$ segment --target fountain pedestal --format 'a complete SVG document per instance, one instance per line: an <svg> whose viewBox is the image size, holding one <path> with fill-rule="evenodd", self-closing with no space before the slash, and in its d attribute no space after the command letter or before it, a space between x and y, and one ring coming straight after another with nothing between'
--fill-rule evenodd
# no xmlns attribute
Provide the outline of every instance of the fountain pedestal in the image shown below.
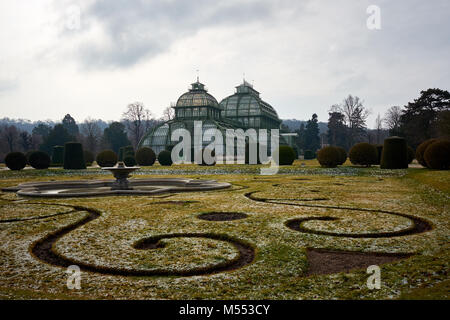
<svg viewBox="0 0 450 320"><path fill-rule="evenodd" d="M130 190L134 189L130 187L128 179L133 171L140 169L139 167L126 167L123 162L119 162L115 167L106 167L101 169L111 171L114 176L116 180L112 185L111 190Z"/></svg>

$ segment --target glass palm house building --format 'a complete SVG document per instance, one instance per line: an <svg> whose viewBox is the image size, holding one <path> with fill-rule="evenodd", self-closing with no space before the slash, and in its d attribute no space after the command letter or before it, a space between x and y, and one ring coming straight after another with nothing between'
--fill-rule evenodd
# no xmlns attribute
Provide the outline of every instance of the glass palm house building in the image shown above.
<svg viewBox="0 0 450 320"><path fill-rule="evenodd" d="M250 128L259 129L268 129L268 136L270 140L270 129L280 129L281 122L274 108L269 104L261 99L259 92L254 89L253 86L244 80L243 83L236 87L236 92L222 100L220 103L209 93L204 84L200 83L198 77L196 82L191 84L189 91L181 95L173 106L175 113L174 119L168 121L154 128L144 135L139 144L139 147L151 147L157 156L163 150L170 150L180 141L171 141L171 135L174 130L181 128L187 129L193 138L194 126L194 121L202 121L202 125L203 135L207 129L217 129L221 131L225 140L225 129L241 129L246 130ZM280 145L287 145L290 139L280 134ZM211 141L203 141L203 147L206 147Z"/></svg>

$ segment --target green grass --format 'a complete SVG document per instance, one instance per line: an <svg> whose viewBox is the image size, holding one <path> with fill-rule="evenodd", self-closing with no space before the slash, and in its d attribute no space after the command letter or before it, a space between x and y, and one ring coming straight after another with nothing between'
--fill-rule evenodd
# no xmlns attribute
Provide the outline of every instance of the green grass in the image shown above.
<svg viewBox="0 0 450 320"><path fill-rule="evenodd" d="M236 251L226 242L205 239L185 238L164 239L165 248L153 250L134 250L132 244L142 238L161 234L186 233L225 234L251 244L257 250L254 263L237 270L195 277L139 277L109 276L88 272L82 272L81 291L72 291L66 288L67 275L63 269L45 264L29 254L30 245L47 234L81 219L85 213L73 213L28 222L0 223L2 242L0 249L0 299L112 299L117 298L140 299L414 299L449 299L448 280L449 260L449 172L414 168L407 170L385 170L354 167L349 164L335 169L321 169L316 160L295 161L293 166L283 167L277 176L262 176L258 174L261 166L231 165L204 167L193 165L144 167L134 178L178 176L226 181L234 185L227 190L173 194L163 201L187 201L182 205L162 203L160 197L107 197L76 199L21 199L10 193L0 193L0 218L5 219L45 215L54 212L56 207L49 207L35 202L78 205L100 210L102 217L67 234L55 244L54 250L63 256L94 265L126 268L187 269L213 265L235 257ZM337 274L305 277L308 266L306 251L307 247L355 251L404 252L415 253L412 258L382 266L382 290L369 290L365 284L368 276L363 269ZM378 239L334 237L300 233L286 228L284 222L293 218L313 216L331 216L341 218L337 221L312 221L307 224L309 228L344 233L379 232L401 229L408 226L409 220L382 213L331 209L336 206L400 212L427 219L435 227L432 231L411 236ZM0 187L31 181L109 178L110 174L97 169L70 171L54 168L46 170L0 171ZM224 222L205 221L195 218L202 212L247 212L247 219ZM244 197L247 192L254 192L259 197L277 199L281 202L307 204L303 206L256 202ZM296 198L308 199L304 201L291 200Z"/></svg>

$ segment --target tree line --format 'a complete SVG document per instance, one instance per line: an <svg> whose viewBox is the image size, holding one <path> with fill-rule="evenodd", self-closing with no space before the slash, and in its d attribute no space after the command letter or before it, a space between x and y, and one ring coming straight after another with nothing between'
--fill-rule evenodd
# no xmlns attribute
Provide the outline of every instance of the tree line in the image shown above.
<svg viewBox="0 0 450 320"><path fill-rule="evenodd" d="M110 149L118 153L120 148L126 146L131 145L136 148L140 140L146 132L164 121L169 120L173 118L173 113L168 106L164 111L163 116L158 119L140 102L136 102L128 105L120 121L113 121L105 125L104 121L88 118L79 124L70 114L65 115L60 123L40 122L29 132L28 130L20 129L15 125L4 123L0 125L0 160L3 160L7 153L15 151L20 151L25 153L34 150L38 150L43 151L51 155L54 146L60 145L62 146L67 142L77 141L83 144L83 149L96 154L101 150Z"/></svg>
<svg viewBox="0 0 450 320"><path fill-rule="evenodd" d="M311 119L307 121L306 125L302 123L299 129L295 130L297 134L296 143L299 150L310 150L314 152L326 145L330 145L342 147L348 151L355 144L361 142L368 142L372 144L382 144L385 138L389 136L403 136L414 149L422 142L431 138L450 138L450 95L448 91L435 88L431 88L420 92L420 96L412 101L407 103L403 108L399 106L391 106L382 117L379 113L376 118L374 129L368 129L367 124L367 119L371 111L365 107L363 99L349 94L341 103L333 105L329 108L328 129L327 133L320 134L317 114L313 114Z"/></svg>

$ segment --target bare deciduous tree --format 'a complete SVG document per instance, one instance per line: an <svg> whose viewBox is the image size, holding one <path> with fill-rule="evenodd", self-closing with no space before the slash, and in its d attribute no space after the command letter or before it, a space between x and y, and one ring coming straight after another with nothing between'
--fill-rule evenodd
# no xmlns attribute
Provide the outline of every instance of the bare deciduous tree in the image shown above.
<svg viewBox="0 0 450 320"><path fill-rule="evenodd" d="M385 114L384 118L384 122L390 131L391 136L392 135L398 135L399 131L402 112L401 108L398 106L391 106L393 107L389 108Z"/></svg>
<svg viewBox="0 0 450 320"><path fill-rule="evenodd" d="M123 113L123 121L125 122L130 139L134 147L136 148L140 140L144 134L152 116L151 112L146 108L142 102L135 102L127 105L127 111Z"/></svg>
<svg viewBox="0 0 450 320"><path fill-rule="evenodd" d="M338 111L345 115L345 120L346 124L349 129L349 140L350 146L359 141L361 141L365 133L366 123L367 118L371 112L363 106L363 101L359 97L350 95L344 99L343 103L339 106Z"/></svg>
<svg viewBox="0 0 450 320"><path fill-rule="evenodd" d="M173 108L169 106L170 107L166 107L163 111L162 121L168 121L174 119L175 115L174 109Z"/></svg>
<svg viewBox="0 0 450 320"><path fill-rule="evenodd" d="M8 126L10 125L5 125L0 128L0 133L1 143L5 145L7 148L8 152L11 152L15 150L17 143L19 134L17 129L14 125Z"/></svg>
<svg viewBox="0 0 450 320"><path fill-rule="evenodd" d="M101 129L97 123L97 120L91 118L87 118L81 125L81 132L84 136L85 144L85 146L87 149L95 154L98 150L97 150L102 137L102 133Z"/></svg>

